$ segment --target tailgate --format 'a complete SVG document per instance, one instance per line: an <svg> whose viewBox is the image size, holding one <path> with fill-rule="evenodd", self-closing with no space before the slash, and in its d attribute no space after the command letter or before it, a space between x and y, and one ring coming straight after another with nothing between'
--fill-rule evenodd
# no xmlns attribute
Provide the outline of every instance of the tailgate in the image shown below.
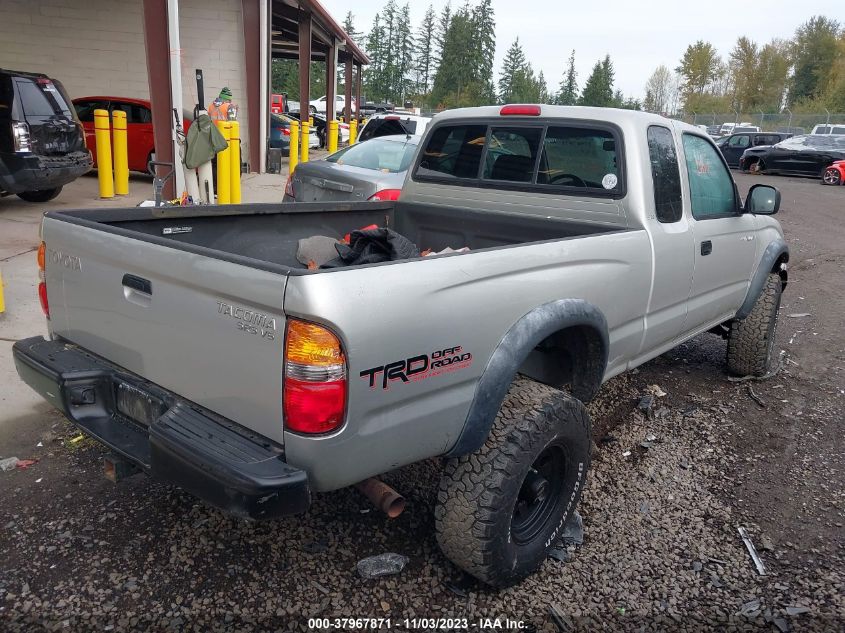
<svg viewBox="0 0 845 633"><path fill-rule="evenodd" d="M117 235L47 216L43 225L43 238L47 244L46 270L52 332L158 385L276 441L283 442L282 415L282 359L284 328L283 301L287 276L138 239Z"/></svg>

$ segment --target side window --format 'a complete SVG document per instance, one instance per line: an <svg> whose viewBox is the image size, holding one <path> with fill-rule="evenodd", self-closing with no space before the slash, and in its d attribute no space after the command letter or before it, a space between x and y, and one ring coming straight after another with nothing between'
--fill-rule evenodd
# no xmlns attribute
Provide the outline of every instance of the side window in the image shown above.
<svg viewBox="0 0 845 633"><path fill-rule="evenodd" d="M598 189L608 191L620 191L622 183L619 178L618 150L613 136L609 131L594 129L570 127L549 127L545 136L537 179L537 184L553 184L572 187Z"/></svg>
<svg viewBox="0 0 845 633"><path fill-rule="evenodd" d="M483 179L516 182L531 183L533 179L534 167L539 147L542 128L527 128L492 127L483 173Z"/></svg>
<svg viewBox="0 0 845 633"><path fill-rule="evenodd" d="M142 106L135 104L117 102L119 103L113 103L113 107L112 111L121 110L125 112L127 117L127 124L147 123L151 123L151 115L150 110Z"/></svg>
<svg viewBox="0 0 845 633"><path fill-rule="evenodd" d="M717 217L737 214L737 203L733 181L718 152L706 139L690 134L683 134L683 144L690 186L691 210L694 218L701 220L711 217Z"/></svg>
<svg viewBox="0 0 845 633"><path fill-rule="evenodd" d="M73 104L77 112L77 115L81 122L94 122L94 111L97 109L108 109L108 102L102 101L84 101Z"/></svg>
<svg viewBox="0 0 845 633"><path fill-rule="evenodd" d="M649 126L647 133L647 138L653 183L655 208L658 221L662 223L674 223L682 218L682 196L680 180L680 172L674 139L670 130L660 126Z"/></svg>
<svg viewBox="0 0 845 633"><path fill-rule="evenodd" d="M444 125L438 127L430 137L423 153L415 175L450 179L459 178L474 179L478 177L482 153L486 138L486 125Z"/></svg>
<svg viewBox="0 0 845 633"><path fill-rule="evenodd" d="M757 146L764 145L773 145L780 141L780 137L773 135L759 135L755 137L753 145Z"/></svg>
<svg viewBox="0 0 845 633"><path fill-rule="evenodd" d="M16 84L18 96L26 117L53 117L57 112L44 93L31 79L16 79Z"/></svg>
<svg viewBox="0 0 845 633"><path fill-rule="evenodd" d="M750 144L750 140L748 135L740 135L731 137L729 141L729 146L739 148L747 148Z"/></svg>

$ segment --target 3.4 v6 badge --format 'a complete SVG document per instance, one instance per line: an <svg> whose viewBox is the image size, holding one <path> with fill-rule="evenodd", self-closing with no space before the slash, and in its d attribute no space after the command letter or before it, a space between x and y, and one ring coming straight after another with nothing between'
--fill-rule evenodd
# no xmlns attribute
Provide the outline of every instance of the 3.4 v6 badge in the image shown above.
<svg viewBox="0 0 845 633"><path fill-rule="evenodd" d="M375 389L378 381L382 389L388 389L392 381L415 382L469 367L472 362L472 353L464 352L462 346L455 346L389 363L360 372L360 377L369 380L370 389Z"/></svg>

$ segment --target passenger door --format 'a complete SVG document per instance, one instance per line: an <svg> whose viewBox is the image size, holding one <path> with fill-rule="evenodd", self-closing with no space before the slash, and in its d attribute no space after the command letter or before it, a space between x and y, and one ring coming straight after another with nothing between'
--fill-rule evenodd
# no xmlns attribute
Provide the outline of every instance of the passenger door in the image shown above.
<svg viewBox="0 0 845 633"><path fill-rule="evenodd" d="M749 134L739 134L731 136L726 144L722 148L722 152L729 166L738 166L740 157L745 150L751 145Z"/></svg>
<svg viewBox="0 0 845 633"><path fill-rule="evenodd" d="M735 185L729 171L710 141L694 134L684 133L682 137L692 219L694 269L687 324L685 330L689 331L733 316L744 299L752 272L756 251L756 220L753 215L742 213Z"/></svg>
<svg viewBox="0 0 845 633"><path fill-rule="evenodd" d="M152 125L151 111L144 106L136 103L117 101L112 101L112 111L121 110L126 113L127 123L127 138L129 165L129 170L144 172L148 170L147 163L150 155L154 150L154 139Z"/></svg>
<svg viewBox="0 0 845 633"><path fill-rule="evenodd" d="M654 351L671 343L683 330L687 318L688 302L693 276L693 235L689 216L683 212L683 200L679 160L675 137L669 128L653 124L647 131L647 139L653 194L651 201L646 193L646 216L652 240L654 262L651 298L647 310L644 335L641 350L652 356Z"/></svg>

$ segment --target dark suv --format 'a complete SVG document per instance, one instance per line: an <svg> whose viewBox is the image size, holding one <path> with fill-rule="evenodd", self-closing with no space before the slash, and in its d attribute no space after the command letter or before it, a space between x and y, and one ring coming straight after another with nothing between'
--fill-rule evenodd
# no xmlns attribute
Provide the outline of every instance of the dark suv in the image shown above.
<svg viewBox="0 0 845 633"><path fill-rule="evenodd" d="M44 75L0 69L0 196L15 194L29 202L44 202L56 197L64 186L92 168L91 153L86 149L84 133L65 90L59 82Z"/></svg>
<svg viewBox="0 0 845 633"><path fill-rule="evenodd" d="M728 136L718 139L716 143L730 167L737 168L740 166L740 158L746 149L753 147L773 145L792 136L788 133L754 132L745 131L743 132L735 132Z"/></svg>

